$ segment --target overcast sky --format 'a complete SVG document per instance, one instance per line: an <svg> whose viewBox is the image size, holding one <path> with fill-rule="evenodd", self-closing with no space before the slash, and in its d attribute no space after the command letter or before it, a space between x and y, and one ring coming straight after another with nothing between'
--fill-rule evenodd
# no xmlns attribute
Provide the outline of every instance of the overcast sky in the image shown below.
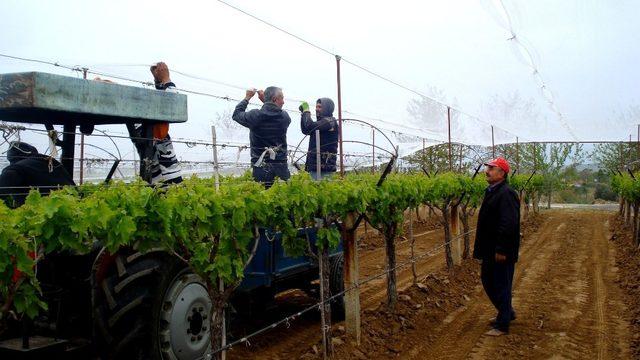
<svg viewBox="0 0 640 360"><path fill-rule="evenodd" d="M466 113L479 116L484 123L459 114L455 117L458 140L484 144L491 143L487 122L511 133L496 130L496 142L512 142L517 134L523 140L601 140L636 139L638 118L619 116L639 104L640 62L640 1L544 0L503 0L517 38L526 45L564 121L550 109L529 64L511 37L502 8L495 1L321 1L261 1L227 0L234 5L393 80L430 96L433 87L441 90L447 100ZM296 109L300 98L311 102L320 97L336 97L335 58L215 1L52 1L6 0L0 1L1 27L0 53L54 61L149 81L148 64L162 60L172 69L241 87L282 86L287 107ZM446 127L436 133L413 130L422 127L407 111L407 103L417 95L378 79L350 65L342 63L343 108L351 112L378 125L441 140L446 136ZM207 138L215 115L233 108L236 103L189 95L190 122L172 127L173 136ZM539 115L500 118L485 108L492 97L505 98L517 92L523 100L535 101ZM244 92L235 88L171 74L178 87L241 98ZM79 76L67 70L0 58L0 73L36 70ZM292 113L293 123L289 131L290 144L300 141L298 116ZM345 137L370 137L368 130L352 126ZM193 153L211 153L206 149L189 149ZM234 139L234 134L218 134L223 138ZM384 119L385 124L371 119ZM424 126L433 130L433 123Z"/></svg>

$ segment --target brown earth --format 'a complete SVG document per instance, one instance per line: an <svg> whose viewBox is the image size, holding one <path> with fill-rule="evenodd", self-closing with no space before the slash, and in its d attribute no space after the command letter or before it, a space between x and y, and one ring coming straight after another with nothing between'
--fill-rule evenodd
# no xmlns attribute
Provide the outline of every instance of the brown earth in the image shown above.
<svg viewBox="0 0 640 360"><path fill-rule="evenodd" d="M632 231L630 227L625 225L618 217L612 216L610 221L612 225L613 234L611 236L611 240L616 250L616 263L618 275L615 282L623 289L625 302L629 310L626 317L627 321L632 325L632 346L634 358L640 359L640 249L632 243Z"/></svg>
<svg viewBox="0 0 640 360"><path fill-rule="evenodd" d="M358 244L359 250L372 250L384 247L384 237L380 232L365 223L358 229L357 235L360 237ZM419 235L425 232L440 229L442 226L439 221L435 216L433 217L418 218L414 215L413 231L415 235ZM405 221L403 227L403 231L401 236L401 240L406 240L409 235L409 221Z"/></svg>
<svg viewBox="0 0 640 360"><path fill-rule="evenodd" d="M399 302L394 311L389 311L383 302L386 294L385 278L362 285L362 343L358 346L347 340L341 323L334 326L335 359L383 359L390 358L413 359L484 359L488 358L579 359L589 358L608 359L638 359L638 329L640 325L640 272L639 257L620 241L609 242L609 223L617 236L613 239L623 239L623 231L610 219L611 213L564 209L545 212L543 216L527 223L523 228L524 237L514 282L514 306L519 318L512 323L510 335L492 339L483 335L488 329L488 319L496 314L479 285L479 265L473 260L466 261L451 274L444 269L444 257L442 253L422 259L418 264L419 284L414 286L410 267L398 271ZM318 315L315 311L291 323L289 327L281 326L251 340L251 346L234 348L229 353L230 359L275 359L322 358L318 351L321 336ZM314 302L297 291L281 297L277 308L264 323L290 314ZM384 249L360 250L360 278L379 273L384 267ZM422 235L416 243L416 254L420 254L442 243L442 230ZM408 241L398 241L398 263L406 260L410 254Z"/></svg>
<svg viewBox="0 0 640 360"><path fill-rule="evenodd" d="M282 326L255 338L249 340L250 347L237 347L228 352L230 359L265 359L296 358L311 348L319 337L319 311L314 311L298 317L287 326ZM281 319L296 313L317 302L317 299L310 298L301 291L290 291L279 295L275 305L259 317L255 317L232 330L232 338L239 338ZM358 233L360 279L366 279L384 272L385 262L384 241L378 232L369 226L366 231L362 225ZM414 221L415 253L418 257L443 243L443 229L438 231L435 218ZM386 277L381 277L362 285L361 292L361 305L363 310L375 308L382 304L386 296ZM441 250L425 258L416 264L417 273L423 276L442 267L445 259ZM405 262L410 259L411 245L407 238L408 230L405 222L403 235L396 241L396 255L398 263ZM413 281L411 266L398 269L398 289L407 288ZM259 349L267 350L263 355ZM304 349L299 347L304 344ZM362 243L368 244L362 247Z"/></svg>

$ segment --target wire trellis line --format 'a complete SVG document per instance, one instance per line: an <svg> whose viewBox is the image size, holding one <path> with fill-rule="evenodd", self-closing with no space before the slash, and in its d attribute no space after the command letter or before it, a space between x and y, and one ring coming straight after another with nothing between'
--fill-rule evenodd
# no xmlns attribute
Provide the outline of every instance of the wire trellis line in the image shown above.
<svg viewBox="0 0 640 360"><path fill-rule="evenodd" d="M77 72L112 78L123 81L140 84L145 87L154 87L153 83L149 81L134 79L120 75L90 69L90 68L77 65L73 66L65 65L55 62L16 56L0 53L0 57L10 58L16 60L45 64L66 69ZM218 100L240 102L240 98L194 90L176 87L175 91L218 99ZM419 96L429 99L460 113L482 122L486 125L490 125L507 133L516 136L516 134L499 126L488 123L475 116L461 110L438 101L416 91ZM397 126L412 129L412 127L367 116L370 120L384 122L393 126ZM417 135L391 129L385 128L385 130L408 136L414 137ZM283 108L286 112L299 115L299 109ZM249 103L249 105L260 107L262 103ZM353 65L352 62L343 58L344 61ZM421 131L423 130L415 127L416 131ZM425 135L420 137L429 140ZM343 111L348 113L348 109Z"/></svg>
<svg viewBox="0 0 640 360"><path fill-rule="evenodd" d="M378 279L393 271L409 266L418 260L432 256L456 240L475 231L475 228L463 233L452 237L450 241L441 244L407 261L396 264L396 266L390 269L385 269L384 271L366 278L356 283L355 285L341 291L324 300L309 306L300 311L293 314L251 333L216 350L214 350L199 359L206 359L208 355L213 355L231 349L235 346L248 342L248 340L262 334L283 324L288 324L306 313L319 308L324 305L329 303L344 295L348 292L357 289L363 285Z"/></svg>

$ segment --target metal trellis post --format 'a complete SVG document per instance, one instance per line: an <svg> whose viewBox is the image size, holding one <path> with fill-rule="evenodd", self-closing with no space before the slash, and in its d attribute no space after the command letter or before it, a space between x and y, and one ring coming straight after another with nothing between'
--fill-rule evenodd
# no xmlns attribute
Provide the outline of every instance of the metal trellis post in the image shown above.
<svg viewBox="0 0 640 360"><path fill-rule="evenodd" d="M491 125L491 129L492 143L492 158L494 158L495 160L496 155L495 150L495 146L494 131L494 127L495 126Z"/></svg>
<svg viewBox="0 0 640 360"><path fill-rule="evenodd" d="M453 167L452 160L452 153L451 132L451 108L447 106L447 113L448 133L448 153L449 167L449 171L452 171Z"/></svg>
<svg viewBox="0 0 640 360"><path fill-rule="evenodd" d="M219 177L219 171L217 151L217 138L215 126L212 126L211 129L212 136L213 158L214 176L215 182L215 188L218 192L220 186ZM226 330L226 310L223 310L222 315L222 340L221 344L223 348L227 345ZM224 291L224 283L222 279L219 279L219 291L222 292ZM226 359L226 349L221 354L221 359L224 360Z"/></svg>
<svg viewBox="0 0 640 360"><path fill-rule="evenodd" d="M339 140L340 162L340 174L342 178L344 175L344 166L343 143L343 132L342 109L341 86L341 80L340 63L341 57L338 55L336 55L337 77L337 85L338 107L338 111L339 133Z"/></svg>

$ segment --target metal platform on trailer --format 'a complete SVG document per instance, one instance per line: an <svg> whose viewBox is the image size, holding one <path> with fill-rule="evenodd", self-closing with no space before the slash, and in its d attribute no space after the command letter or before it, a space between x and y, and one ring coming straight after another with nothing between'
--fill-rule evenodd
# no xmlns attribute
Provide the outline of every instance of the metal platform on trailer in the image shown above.
<svg viewBox="0 0 640 360"><path fill-rule="evenodd" d="M79 126L82 134L91 134L95 125L140 123L144 125L143 137L151 138L151 125L158 122L182 123L188 120L186 95L177 93L78 78L39 72L0 74L0 121L19 123L43 124L47 126L63 125L62 156L62 164L69 173L73 175L73 165L76 130Z"/></svg>
<svg viewBox="0 0 640 360"><path fill-rule="evenodd" d="M164 122L179 123L187 121L187 96L183 94L83 79L40 72L0 74L0 120L22 123L49 123L55 125L63 125L70 124L79 125L86 123L94 125L151 122Z"/></svg>

